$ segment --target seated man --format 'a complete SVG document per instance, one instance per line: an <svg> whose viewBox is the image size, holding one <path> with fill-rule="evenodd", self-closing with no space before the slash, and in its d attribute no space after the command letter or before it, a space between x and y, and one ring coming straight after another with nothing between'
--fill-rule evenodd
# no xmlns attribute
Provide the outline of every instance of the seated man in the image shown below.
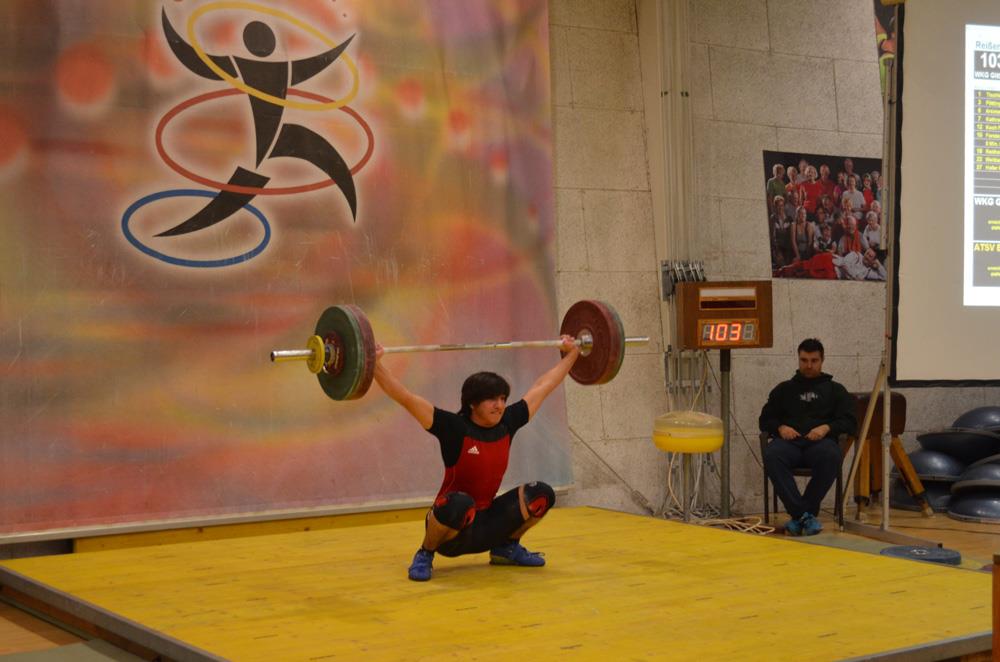
<svg viewBox="0 0 1000 662"><path fill-rule="evenodd" d="M798 347L798 370L792 379L782 382L773 389L760 414L759 425L762 432L769 433L773 439L766 449L763 460L766 472L791 519L785 526L786 533L793 535L815 535L823 529L817 517L822 500L834 482L841 466L842 456L837 438L841 434L852 434L857 426L853 400L845 388L822 370L825 349L819 340L810 338L802 341ZM804 493L800 493L793 474L796 467L808 467L813 473Z"/></svg>

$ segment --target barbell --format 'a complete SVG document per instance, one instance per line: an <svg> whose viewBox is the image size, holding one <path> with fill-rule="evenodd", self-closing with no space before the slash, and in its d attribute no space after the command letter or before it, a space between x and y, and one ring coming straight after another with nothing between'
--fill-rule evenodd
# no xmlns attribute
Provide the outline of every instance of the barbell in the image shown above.
<svg viewBox="0 0 1000 662"><path fill-rule="evenodd" d="M374 377L376 344L370 323L362 309L355 305L345 304L328 307L318 319L313 336L308 339L305 349L275 350L270 353L271 362L305 361L310 372L315 373L324 392L333 400L350 400L362 397L370 387ZM608 303L595 300L581 300L570 306L562 321L559 334L572 336L582 352L569 373L576 382L587 385L607 383L617 375L624 357L625 346L649 343L649 337L626 337L619 315ZM395 346L383 348L385 354L398 353L557 347L563 346L561 339L549 340Z"/></svg>

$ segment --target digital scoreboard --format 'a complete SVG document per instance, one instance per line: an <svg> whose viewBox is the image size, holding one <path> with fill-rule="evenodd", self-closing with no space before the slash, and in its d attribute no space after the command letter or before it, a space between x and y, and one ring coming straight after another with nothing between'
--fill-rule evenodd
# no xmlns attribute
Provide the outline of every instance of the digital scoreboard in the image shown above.
<svg viewBox="0 0 1000 662"><path fill-rule="evenodd" d="M759 318L748 318L737 320L699 320L699 326L701 330L701 346L732 346L755 345L757 340L759 323Z"/></svg>
<svg viewBox="0 0 1000 662"><path fill-rule="evenodd" d="M721 349L771 347L773 342L773 325L771 281L684 282L678 283L676 290L676 305L678 344L683 349Z"/></svg>

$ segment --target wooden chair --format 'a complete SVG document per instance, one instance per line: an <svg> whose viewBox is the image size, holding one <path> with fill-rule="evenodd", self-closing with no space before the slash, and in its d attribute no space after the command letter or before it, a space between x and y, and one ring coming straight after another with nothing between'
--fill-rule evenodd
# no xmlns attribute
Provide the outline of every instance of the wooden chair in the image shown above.
<svg viewBox="0 0 1000 662"><path fill-rule="evenodd" d="M843 498L843 459L847 454L853 442L852 438L845 434L841 434L838 438L841 452L841 463L838 469L835 484L835 502L834 515L839 528L844 528L844 515L842 506ZM763 473L763 480L764 522L768 524L771 510L778 512L778 497L776 493L772 496L770 492L771 482L764 468ZM762 465L765 450L772 440L767 432L761 432L759 437ZM793 475L797 477L812 477L811 470L805 466L793 469ZM773 508L771 503L773 498Z"/></svg>

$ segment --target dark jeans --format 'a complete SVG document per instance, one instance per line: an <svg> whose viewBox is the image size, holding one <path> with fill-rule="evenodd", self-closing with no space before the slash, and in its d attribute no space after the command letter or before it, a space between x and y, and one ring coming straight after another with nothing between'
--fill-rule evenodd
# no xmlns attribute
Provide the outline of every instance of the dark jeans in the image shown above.
<svg viewBox="0 0 1000 662"><path fill-rule="evenodd" d="M786 510L793 519L797 519L807 512L814 515L818 515L822 500L835 481L842 464L842 454L837 440L829 437L814 441L802 437L792 440L786 440L779 437L772 440L766 448L763 459L765 470ZM804 493L800 493L793 474L794 468L809 468L812 474Z"/></svg>

